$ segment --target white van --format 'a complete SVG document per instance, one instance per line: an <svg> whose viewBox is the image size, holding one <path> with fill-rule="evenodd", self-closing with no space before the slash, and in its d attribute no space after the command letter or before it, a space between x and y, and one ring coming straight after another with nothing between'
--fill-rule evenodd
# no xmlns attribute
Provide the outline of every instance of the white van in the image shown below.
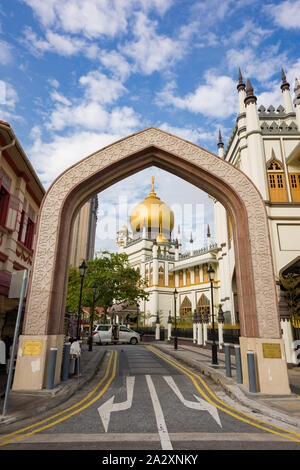
<svg viewBox="0 0 300 470"><path fill-rule="evenodd" d="M99 324L95 326L93 333L93 342L100 344L119 343L117 342L124 343L136 344L140 342L140 334L134 331L128 327L124 325Z"/></svg>

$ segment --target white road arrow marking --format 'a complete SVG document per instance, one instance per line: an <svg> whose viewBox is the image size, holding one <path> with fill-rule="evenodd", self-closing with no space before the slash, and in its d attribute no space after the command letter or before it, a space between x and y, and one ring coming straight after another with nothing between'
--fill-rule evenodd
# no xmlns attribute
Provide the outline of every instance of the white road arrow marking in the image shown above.
<svg viewBox="0 0 300 470"><path fill-rule="evenodd" d="M126 377L127 395L127 400L124 402L114 404L114 395L102 405L98 408L98 412L102 421L104 426L105 432L107 432L110 420L110 416L112 412L121 411L129 409L132 405L133 391L134 387L135 377Z"/></svg>
<svg viewBox="0 0 300 470"><path fill-rule="evenodd" d="M210 414L220 427L222 427L217 408L199 397L195 395L194 396L198 401L199 402L194 402L186 400L181 393L174 381L172 377L168 376L164 376L165 380L180 400L186 407L198 410L201 410L208 411Z"/></svg>

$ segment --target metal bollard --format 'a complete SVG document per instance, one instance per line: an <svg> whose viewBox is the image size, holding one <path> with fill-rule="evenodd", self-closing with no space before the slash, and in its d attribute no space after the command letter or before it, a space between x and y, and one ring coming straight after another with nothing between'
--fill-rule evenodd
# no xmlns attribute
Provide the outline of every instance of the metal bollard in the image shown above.
<svg viewBox="0 0 300 470"><path fill-rule="evenodd" d="M232 377L231 366L230 348L230 344L224 343L225 354L225 358L226 374L227 377Z"/></svg>
<svg viewBox="0 0 300 470"><path fill-rule="evenodd" d="M62 379L63 381L68 379L69 375L70 354L71 343L65 343L64 348L63 358L62 373Z"/></svg>
<svg viewBox="0 0 300 470"><path fill-rule="evenodd" d="M242 372L241 356L240 347L239 345L234 345L235 351L236 370L236 375L237 383L243 383Z"/></svg>
<svg viewBox="0 0 300 470"><path fill-rule="evenodd" d="M53 389L54 387L55 370L56 366L57 350L57 348L51 348L50 350L50 354L47 379L47 384L46 388L49 389Z"/></svg>
<svg viewBox="0 0 300 470"><path fill-rule="evenodd" d="M80 373L80 356L77 356L75 364L75 373L78 377Z"/></svg>
<svg viewBox="0 0 300 470"><path fill-rule="evenodd" d="M247 351L248 372L249 382L249 391L255 393L257 392L256 376L255 369L255 359L254 352L252 351Z"/></svg>

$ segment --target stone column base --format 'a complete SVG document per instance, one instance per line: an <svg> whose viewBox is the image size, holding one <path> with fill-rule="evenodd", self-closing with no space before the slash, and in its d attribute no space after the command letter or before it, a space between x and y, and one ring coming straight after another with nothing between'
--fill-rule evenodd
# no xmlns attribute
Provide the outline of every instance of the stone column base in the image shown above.
<svg viewBox="0 0 300 470"><path fill-rule="evenodd" d="M40 390L46 387L48 368L48 359L50 348L58 348L57 356L54 385L57 385L60 381L61 367L63 347L64 335L20 335L18 349L15 373L12 389L15 390L24 390L29 391Z"/></svg>
<svg viewBox="0 0 300 470"><path fill-rule="evenodd" d="M257 388L260 393L275 395L286 395L291 394L288 377L287 366L284 343L282 339L254 338L240 337L241 356L243 376L243 385L249 389L248 367L247 360L247 350L252 350L255 355L256 376Z"/></svg>

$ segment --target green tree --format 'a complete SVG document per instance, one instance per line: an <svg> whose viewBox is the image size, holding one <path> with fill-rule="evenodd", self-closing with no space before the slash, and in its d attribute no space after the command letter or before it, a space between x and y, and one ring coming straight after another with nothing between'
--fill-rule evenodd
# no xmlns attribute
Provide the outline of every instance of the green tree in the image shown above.
<svg viewBox="0 0 300 470"><path fill-rule="evenodd" d="M126 254L111 253L103 250L102 256L92 261L87 262L87 268L84 280L84 284L82 296L82 306L90 306L92 303L92 287L94 283L99 287L95 299L95 305L103 307L106 316L108 308L114 304L118 304L126 301L130 304L134 304L143 299L148 299L148 295L143 288L145 285L139 273L129 265L128 258ZM78 312L78 307L81 281L78 268L70 267L68 289L66 303L66 308L74 312Z"/></svg>

